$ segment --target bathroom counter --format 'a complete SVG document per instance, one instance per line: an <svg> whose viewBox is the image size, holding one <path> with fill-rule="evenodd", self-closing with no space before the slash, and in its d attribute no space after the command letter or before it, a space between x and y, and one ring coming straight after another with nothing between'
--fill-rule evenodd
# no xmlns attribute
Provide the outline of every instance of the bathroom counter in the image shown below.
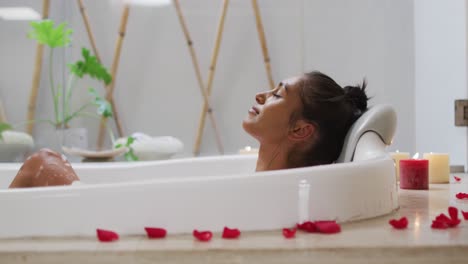
<svg viewBox="0 0 468 264"><path fill-rule="evenodd" d="M461 210L468 211L468 202L456 200L455 194L459 192L468 192L468 176L462 175L462 183L432 184L429 191L399 190L400 210L390 215L352 223L342 224L342 233L329 235L319 234L309 234L297 231L295 239L284 239L280 230L264 232L244 232L238 240L225 240L220 238L220 234L216 233L210 242L197 242L189 235L171 235L161 240L150 240L143 236L121 237L118 242L102 243L93 238L44 238L0 240L0 263L70 263L158 263L252 263L310 263L313 259L318 263L370 263L374 262L385 263L468 263L468 221L464 220L460 212L461 223L458 227L444 230L431 229L431 221L440 213L448 214L447 209L449 205L455 206ZM404 230L395 230L388 223L389 219L407 216L410 225Z"/></svg>

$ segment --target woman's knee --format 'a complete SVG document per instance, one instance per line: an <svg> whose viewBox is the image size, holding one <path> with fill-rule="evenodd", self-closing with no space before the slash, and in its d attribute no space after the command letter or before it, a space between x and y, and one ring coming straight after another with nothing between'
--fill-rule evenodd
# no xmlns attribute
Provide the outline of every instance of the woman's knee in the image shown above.
<svg viewBox="0 0 468 264"><path fill-rule="evenodd" d="M18 172L15 178L9 188L35 187L44 186L50 186L69 185L74 181L78 181L79 179L67 159L60 153L44 148L28 157Z"/></svg>

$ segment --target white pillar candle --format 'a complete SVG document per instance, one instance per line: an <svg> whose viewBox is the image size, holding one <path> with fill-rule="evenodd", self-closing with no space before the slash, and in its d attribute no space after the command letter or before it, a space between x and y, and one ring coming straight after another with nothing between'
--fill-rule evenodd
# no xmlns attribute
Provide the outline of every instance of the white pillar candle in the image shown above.
<svg viewBox="0 0 468 264"><path fill-rule="evenodd" d="M399 165L400 167L399 161L402 159L408 159L410 158L410 154L407 152L402 152L396 151L398 152L394 152L390 153L392 157L395 162L396 169L397 181L400 179L400 172Z"/></svg>
<svg viewBox="0 0 468 264"><path fill-rule="evenodd" d="M449 165L449 155L445 153L434 153L430 152L432 153L424 153L423 158L429 160L429 183L448 183L449 181L450 166Z"/></svg>

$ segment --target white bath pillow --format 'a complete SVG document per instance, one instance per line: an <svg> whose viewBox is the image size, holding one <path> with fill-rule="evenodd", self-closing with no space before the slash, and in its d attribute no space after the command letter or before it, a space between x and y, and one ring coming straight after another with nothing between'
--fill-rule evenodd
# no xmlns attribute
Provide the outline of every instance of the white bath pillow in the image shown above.
<svg viewBox="0 0 468 264"><path fill-rule="evenodd" d="M397 116L393 107L389 105L384 104L371 107L359 117L351 127L347 133L341 153L337 161L338 163L347 162L352 162L357 143L363 134L370 131L375 132L386 145L391 145L396 130L397 122Z"/></svg>

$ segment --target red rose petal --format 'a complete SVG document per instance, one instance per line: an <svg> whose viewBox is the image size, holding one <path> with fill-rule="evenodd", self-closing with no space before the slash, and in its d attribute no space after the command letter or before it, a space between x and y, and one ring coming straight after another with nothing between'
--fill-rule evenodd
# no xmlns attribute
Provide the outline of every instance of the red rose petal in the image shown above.
<svg viewBox="0 0 468 264"><path fill-rule="evenodd" d="M468 193L457 193L456 196L457 199L468 199Z"/></svg>
<svg viewBox="0 0 468 264"><path fill-rule="evenodd" d="M465 220L468 220L468 212L461 211L462 214Z"/></svg>
<svg viewBox="0 0 468 264"><path fill-rule="evenodd" d="M448 210L450 217L450 218L446 215L442 213L443 214L438 215L433 221L431 226L432 228L441 229L456 227L461 221L458 217L458 209L455 207L449 207Z"/></svg>
<svg viewBox="0 0 468 264"><path fill-rule="evenodd" d="M448 209L449 214L451 218L449 224L448 222L449 227L454 227L458 225L461 221L458 217L458 209L455 207L450 206Z"/></svg>
<svg viewBox="0 0 468 264"><path fill-rule="evenodd" d="M167 231L163 228L156 228L150 227L146 227L144 228L147 234L148 238L162 238L166 237Z"/></svg>
<svg viewBox="0 0 468 264"><path fill-rule="evenodd" d="M227 227L224 227L223 234L222 233L222 238L229 239L234 239L239 237L241 233L239 230L240 229L231 229Z"/></svg>
<svg viewBox="0 0 468 264"><path fill-rule="evenodd" d="M301 224L297 224L297 229L311 233L317 232L317 228L315 224L314 223L310 221L306 221Z"/></svg>
<svg viewBox="0 0 468 264"><path fill-rule="evenodd" d="M461 180L461 178L456 176L454 176L454 178L456 182L460 182Z"/></svg>
<svg viewBox="0 0 468 264"><path fill-rule="evenodd" d="M193 232L193 236L199 240L200 241L206 242L211 240L212 236L212 232L210 231L199 231L195 229Z"/></svg>
<svg viewBox="0 0 468 264"><path fill-rule="evenodd" d="M443 214L438 215L434 221L440 222L443 223L447 223L447 224L451 222L451 218L450 218L446 215L442 213Z"/></svg>
<svg viewBox="0 0 468 264"><path fill-rule="evenodd" d="M296 228L290 228L292 229L284 228L283 227L282 233L284 237L288 239L296 237L295 236L296 232Z"/></svg>
<svg viewBox="0 0 468 264"><path fill-rule="evenodd" d="M109 230L97 229L96 230L98 239L102 242L110 242L115 241L119 239L119 235L115 232Z"/></svg>
<svg viewBox="0 0 468 264"><path fill-rule="evenodd" d="M455 207L450 206L448 209L449 214L452 220L458 220L458 209Z"/></svg>
<svg viewBox="0 0 468 264"><path fill-rule="evenodd" d="M458 225L461 222L460 219L454 219L450 218L444 214L440 214L439 217L438 215L434 221L440 222L445 224L449 227L454 227Z"/></svg>
<svg viewBox="0 0 468 264"><path fill-rule="evenodd" d="M391 219L389 222L389 224L393 226L394 228L399 229L403 229L407 228L408 224L408 221L406 217L403 217L398 220L396 219Z"/></svg>
<svg viewBox="0 0 468 264"><path fill-rule="evenodd" d="M338 224L334 221L316 221L314 223L317 229L320 233L324 233L329 234L337 233L341 232L341 228L339 224Z"/></svg>
<svg viewBox="0 0 468 264"><path fill-rule="evenodd" d="M460 224L461 220L459 219L452 219L450 223L448 223L449 227L455 227Z"/></svg>
<svg viewBox="0 0 468 264"><path fill-rule="evenodd" d="M434 220L432 223L431 228L436 229L447 229L449 227L447 223L445 222L438 221Z"/></svg>

